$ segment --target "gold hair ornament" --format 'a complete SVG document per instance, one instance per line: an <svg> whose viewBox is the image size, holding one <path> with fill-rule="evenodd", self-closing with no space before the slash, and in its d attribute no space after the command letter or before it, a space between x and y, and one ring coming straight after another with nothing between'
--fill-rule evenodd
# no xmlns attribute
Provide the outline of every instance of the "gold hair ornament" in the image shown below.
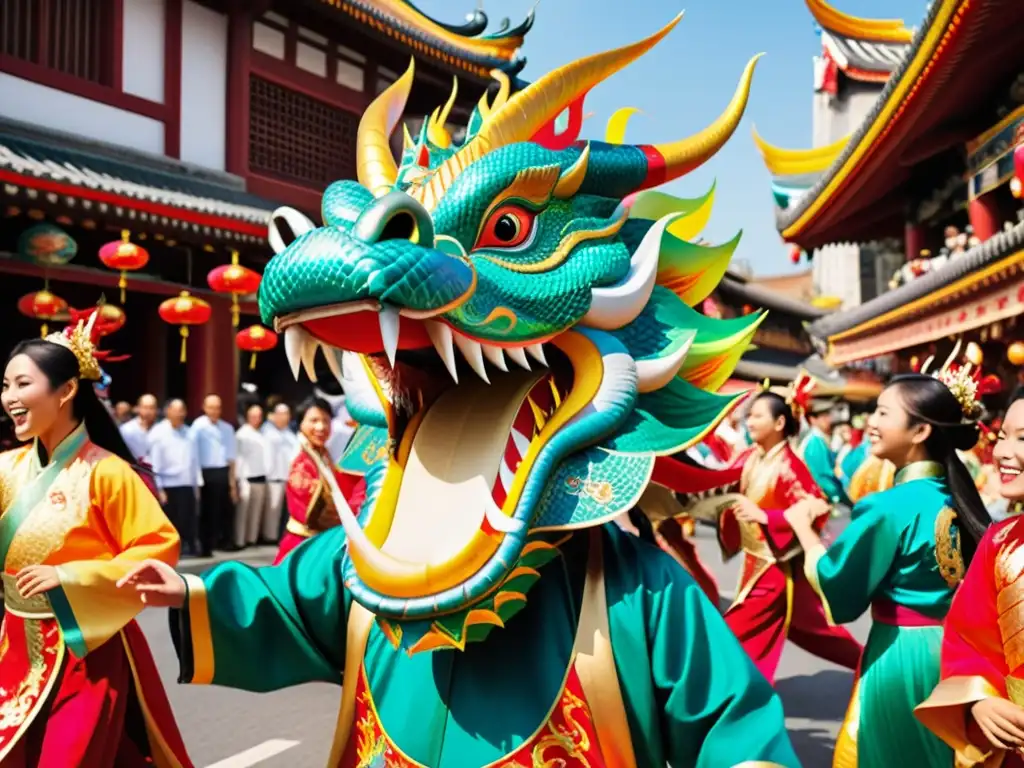
<svg viewBox="0 0 1024 768"><path fill-rule="evenodd" d="M955 362L961 348L962 340L958 339L951 353L941 368L931 374L927 374L928 369L934 360L934 356L929 357L921 367L920 372L926 375L930 375L945 385L960 405L965 421L978 421L983 411L983 406L979 398L980 370L974 369L970 361L962 365Z"/></svg>
<svg viewBox="0 0 1024 768"><path fill-rule="evenodd" d="M62 331L53 333L46 337L46 341L63 346L73 353L78 362L80 379L98 381L102 379L102 372L98 361L95 355L96 346L93 340L94 327L100 312L93 312L87 320L81 320L74 326L69 326Z"/></svg>

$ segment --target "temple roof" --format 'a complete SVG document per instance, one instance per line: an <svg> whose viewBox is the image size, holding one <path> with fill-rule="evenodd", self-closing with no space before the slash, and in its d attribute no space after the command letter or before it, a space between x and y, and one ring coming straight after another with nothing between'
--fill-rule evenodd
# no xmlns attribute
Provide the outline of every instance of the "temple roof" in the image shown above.
<svg viewBox="0 0 1024 768"><path fill-rule="evenodd" d="M768 170L772 175L772 189L777 205L780 209L786 209L797 199L813 186L839 155L848 141L849 137L844 137L832 144L816 148L806 149L785 149L769 144L754 129L753 138Z"/></svg>
<svg viewBox="0 0 1024 768"><path fill-rule="evenodd" d="M826 316L827 311L756 284L747 282L734 274L726 274L719 283L718 290L724 295L733 297L743 303L781 314L787 314L801 320L812 320Z"/></svg>
<svg viewBox="0 0 1024 768"><path fill-rule="evenodd" d="M247 193L241 181L235 177L209 172L177 162L95 142L87 142L65 134L37 129L15 121L0 120L0 186L10 195L24 191L30 200L46 197L101 214L108 209L114 217L126 216L206 232L219 239L233 239L245 242L265 242L268 221L276 204Z"/></svg>
<svg viewBox="0 0 1024 768"><path fill-rule="evenodd" d="M526 59L520 55L520 48L534 21L534 13L532 9L523 22L513 28L506 17L491 33L485 33L489 18L479 9L467 16L465 23L456 25L439 21L427 15L408 0L320 0L387 37L391 38L413 50L439 60L455 68L472 72L482 77L489 77L490 70L499 69L511 76L518 74L526 64Z"/></svg>
<svg viewBox="0 0 1024 768"><path fill-rule="evenodd" d="M912 156L927 157L956 147L971 137L971 131L1016 65L1013 56L1019 49L1019 37L1000 33L1024 21L1024 6L1017 0L933 0L907 52L884 85L867 116L851 136L830 166L802 196L786 209L776 211L777 226L784 238L809 250L837 240L863 241L896 235L903 227L903 212L915 163L907 160Z"/></svg>
<svg viewBox="0 0 1024 768"><path fill-rule="evenodd" d="M908 49L913 37L913 31L907 28L902 20L874 20L858 18L835 9L823 0L806 0L808 8L821 30L821 38L824 49L836 64L845 74L853 79L871 82L885 82L892 71L896 69Z"/></svg>
<svg viewBox="0 0 1024 768"><path fill-rule="evenodd" d="M936 294L981 269L997 263L1003 259L1024 249L1024 222L1008 230L997 234L958 257L950 259L941 267L885 293L872 300L845 311L823 317L810 325L809 330L814 337L825 339L856 330L860 326L891 314L897 322L903 316L910 317L919 310L926 311L939 307L939 298Z"/></svg>

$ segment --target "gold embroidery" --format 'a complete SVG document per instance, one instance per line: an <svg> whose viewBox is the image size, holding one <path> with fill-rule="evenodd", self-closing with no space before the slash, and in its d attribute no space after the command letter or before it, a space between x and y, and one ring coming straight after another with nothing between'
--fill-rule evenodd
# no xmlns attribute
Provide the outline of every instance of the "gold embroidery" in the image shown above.
<svg viewBox="0 0 1024 768"><path fill-rule="evenodd" d="M52 655L58 651L55 647L47 647L46 638L53 639L53 633L60 632L56 624L51 622L44 635L43 623L38 620L24 620L23 629L25 634L29 668L14 694L6 698L0 705L0 732L18 728L32 715L46 683L48 666L43 654ZM51 676L56 672L55 668L50 668ZM9 629L6 625L3 629L6 638L6 633Z"/></svg>
<svg viewBox="0 0 1024 768"><path fill-rule="evenodd" d="M588 768L590 764L586 757L590 747L590 741L586 732L573 717L573 712L577 710L585 710L585 703L566 688L562 694L561 706L565 725L556 726L549 722L548 726L549 734L538 741L533 750L532 756L534 768L554 768L566 765L566 760L559 758L545 759L545 755L549 749L561 749L566 757L576 760L573 764Z"/></svg>
<svg viewBox="0 0 1024 768"><path fill-rule="evenodd" d="M1018 521L1014 521L1013 523L1004 527L993 536L992 543L996 545L1001 545L1006 539L1011 531L1017 527Z"/></svg>
<svg viewBox="0 0 1024 768"><path fill-rule="evenodd" d="M994 570L995 586L997 590L997 612L1001 614L1019 602L1024 598L1024 587L1020 582L1020 578L1024 571L1024 550L1018 540L1007 544L1001 548L995 559Z"/></svg>
<svg viewBox="0 0 1024 768"><path fill-rule="evenodd" d="M90 500L90 484L93 465L107 454L101 448L87 451L59 473L44 498L28 515L15 536L8 551L5 569L14 573L27 566L44 563L47 557L61 545L69 531L82 523L87 517Z"/></svg>
<svg viewBox="0 0 1024 768"><path fill-rule="evenodd" d="M938 564L940 573L950 587L956 587L964 578L965 566L959 543L959 537L954 538L952 531L957 515L953 509L945 507L937 517L935 525L935 557Z"/></svg>

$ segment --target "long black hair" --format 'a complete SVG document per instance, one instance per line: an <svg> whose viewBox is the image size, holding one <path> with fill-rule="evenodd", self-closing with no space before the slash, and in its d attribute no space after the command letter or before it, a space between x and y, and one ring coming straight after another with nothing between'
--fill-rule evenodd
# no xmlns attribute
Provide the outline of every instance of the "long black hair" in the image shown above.
<svg viewBox="0 0 1024 768"><path fill-rule="evenodd" d="M780 417L784 418L783 438L794 438L799 432L799 421L794 414L792 408L781 395L770 391L763 391L755 397L751 404L760 401L765 402L773 419L777 421Z"/></svg>
<svg viewBox="0 0 1024 768"><path fill-rule="evenodd" d="M132 455L111 415L100 401L90 381L80 381L72 403L73 418L84 423L90 440L100 447L121 458L134 467L137 466L136 458ZM46 377L53 391L73 379L79 378L79 364L75 355L67 347L42 339L31 339L19 343L9 355L8 362L18 355L27 355Z"/></svg>
<svg viewBox="0 0 1024 768"><path fill-rule="evenodd" d="M979 436L979 428L976 422L965 420L962 407L945 384L930 376L921 374L907 374L893 378L888 387L895 387L908 416L909 425L928 424L933 428L923 447L930 458L943 465L950 493L954 500L957 513L956 522L960 535L960 545L965 561L969 563L981 538L990 524L991 519L969 471L957 454L957 450L966 451L976 446Z"/></svg>

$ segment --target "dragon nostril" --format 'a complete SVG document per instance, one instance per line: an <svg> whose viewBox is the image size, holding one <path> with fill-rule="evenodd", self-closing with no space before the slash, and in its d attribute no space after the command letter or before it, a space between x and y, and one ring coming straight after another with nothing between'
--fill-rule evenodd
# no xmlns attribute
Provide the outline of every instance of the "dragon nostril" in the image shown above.
<svg viewBox="0 0 1024 768"><path fill-rule="evenodd" d="M388 240L407 240L429 248L434 246L434 234L433 223L430 215L420 203L403 192L395 191L378 198L361 213L355 223L352 230L353 235L364 242L370 244Z"/></svg>
<svg viewBox="0 0 1024 768"><path fill-rule="evenodd" d="M385 224L378 238L378 242L388 240L412 240L416 232L416 221L410 213L402 211L392 216Z"/></svg>

